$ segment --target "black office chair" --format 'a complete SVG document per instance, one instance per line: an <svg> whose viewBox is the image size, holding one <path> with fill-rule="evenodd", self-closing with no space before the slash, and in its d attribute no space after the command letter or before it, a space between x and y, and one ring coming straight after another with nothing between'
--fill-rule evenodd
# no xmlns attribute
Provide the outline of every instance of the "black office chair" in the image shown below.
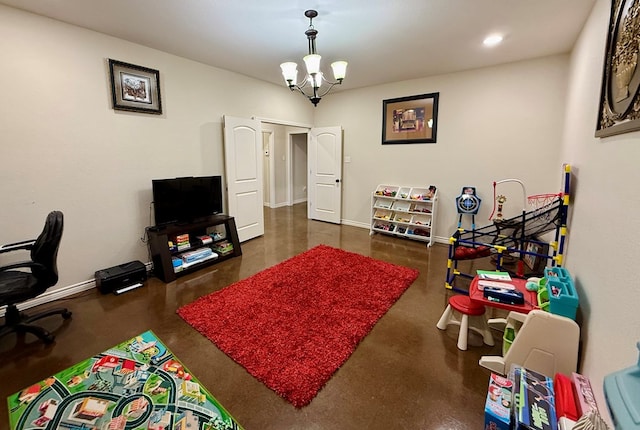
<svg viewBox="0 0 640 430"><path fill-rule="evenodd" d="M0 266L0 306L6 306L5 317L5 323L0 329L0 337L12 332L24 333L29 332L37 336L46 343L54 342L54 335L41 327L29 323L51 315L60 314L65 319L71 318L71 312L66 309L54 309L30 316L18 310L17 305L27 300L34 298L56 284L58 280L57 263L57 255L63 232L63 214L59 211L52 211L47 217L43 231L37 239L4 245L0 249L0 254L18 250L30 250L31 261L16 262L5 266Z"/></svg>

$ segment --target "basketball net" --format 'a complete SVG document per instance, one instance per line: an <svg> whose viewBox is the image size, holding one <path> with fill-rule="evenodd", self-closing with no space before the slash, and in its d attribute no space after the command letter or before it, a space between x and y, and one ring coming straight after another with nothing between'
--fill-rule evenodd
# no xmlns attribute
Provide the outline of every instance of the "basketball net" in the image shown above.
<svg viewBox="0 0 640 430"><path fill-rule="evenodd" d="M562 197L562 193L556 193L554 194L540 194L528 196L527 200L530 207L533 211L536 216L539 216L544 208L548 205L555 201L555 199ZM548 218L550 214L547 214L547 218Z"/></svg>

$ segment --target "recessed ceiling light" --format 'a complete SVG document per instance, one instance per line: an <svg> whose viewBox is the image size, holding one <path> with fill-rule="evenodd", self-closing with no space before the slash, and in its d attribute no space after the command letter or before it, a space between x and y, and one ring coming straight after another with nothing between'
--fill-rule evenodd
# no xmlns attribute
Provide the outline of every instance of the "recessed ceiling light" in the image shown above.
<svg viewBox="0 0 640 430"><path fill-rule="evenodd" d="M502 42L503 38L501 35L491 35L484 39L483 44L486 46L494 46Z"/></svg>

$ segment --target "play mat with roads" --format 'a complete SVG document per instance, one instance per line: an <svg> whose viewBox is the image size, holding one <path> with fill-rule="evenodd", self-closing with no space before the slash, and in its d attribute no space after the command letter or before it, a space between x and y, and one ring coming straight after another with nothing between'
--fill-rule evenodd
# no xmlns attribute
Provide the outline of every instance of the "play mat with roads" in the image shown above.
<svg viewBox="0 0 640 430"><path fill-rule="evenodd" d="M243 428L233 418L151 331L147 331L104 352L79 363L23 390L8 397L10 428L14 430L33 429L96 430L135 430L139 429L162 430L234 430Z"/></svg>

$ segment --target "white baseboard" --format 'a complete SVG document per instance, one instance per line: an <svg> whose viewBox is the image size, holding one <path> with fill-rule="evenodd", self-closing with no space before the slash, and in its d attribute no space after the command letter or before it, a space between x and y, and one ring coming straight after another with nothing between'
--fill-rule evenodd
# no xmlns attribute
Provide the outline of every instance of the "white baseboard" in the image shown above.
<svg viewBox="0 0 640 430"><path fill-rule="evenodd" d="M444 237L434 236L434 242L443 244L448 245L449 245L450 241L450 238L448 237Z"/></svg>
<svg viewBox="0 0 640 430"><path fill-rule="evenodd" d="M341 224L345 225L352 226L360 228L370 229L370 224L349 220L342 219L341 222Z"/></svg>
<svg viewBox="0 0 640 430"><path fill-rule="evenodd" d="M96 287L95 279L93 279L72 285L48 291L35 298L22 303L17 308L21 311L70 296ZM4 305L0 310L0 316L4 316L6 308Z"/></svg>
<svg viewBox="0 0 640 430"><path fill-rule="evenodd" d="M89 280L83 281L79 283L47 291L39 296L35 298L22 303L17 307L20 311L68 297L72 295L92 289L96 287L95 278ZM0 309L0 317L4 316L6 308L6 306L2 306ZM148 273L152 269L152 265L149 261L145 265Z"/></svg>

